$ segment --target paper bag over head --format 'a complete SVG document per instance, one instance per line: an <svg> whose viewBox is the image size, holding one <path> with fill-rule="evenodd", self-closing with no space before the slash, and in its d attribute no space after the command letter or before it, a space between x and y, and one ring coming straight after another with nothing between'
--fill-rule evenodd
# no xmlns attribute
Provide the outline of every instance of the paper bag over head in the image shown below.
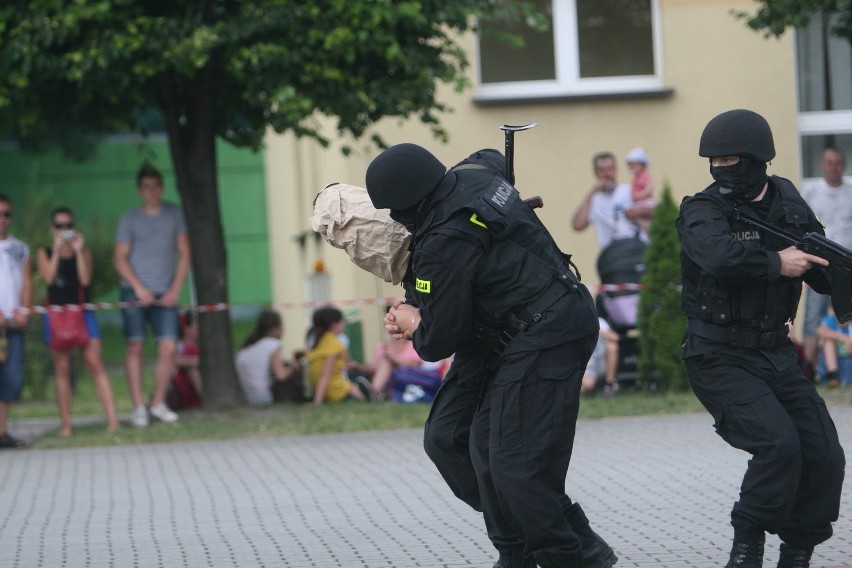
<svg viewBox="0 0 852 568"><path fill-rule="evenodd" d="M325 186L314 199L314 211L311 221L313 230L323 235L328 243L337 248L343 249L357 266L395 285L401 282L408 266L411 235L404 226L390 218L388 209L378 210L373 206L366 189L348 184L335 183Z"/></svg>

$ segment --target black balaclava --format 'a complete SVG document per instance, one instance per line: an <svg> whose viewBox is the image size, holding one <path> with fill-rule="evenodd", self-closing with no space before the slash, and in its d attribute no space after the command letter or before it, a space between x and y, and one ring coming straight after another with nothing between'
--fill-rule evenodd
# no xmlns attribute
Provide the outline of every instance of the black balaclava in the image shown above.
<svg viewBox="0 0 852 568"><path fill-rule="evenodd" d="M449 172L443 176L438 184L432 192L409 208L403 209L390 209L390 217L395 221L403 225L410 232L414 233L417 227L421 226L428 215L430 211L434 210L435 205L446 197L453 189L456 183L456 176L453 172Z"/></svg>
<svg viewBox="0 0 852 568"><path fill-rule="evenodd" d="M397 210L391 209L389 213L391 219L401 224L410 232L414 232L415 228L417 213L419 207L422 203L422 201L413 207L403 210Z"/></svg>
<svg viewBox="0 0 852 568"><path fill-rule="evenodd" d="M739 162L726 166L710 166L710 173L720 187L720 194L739 203L744 203L750 201L759 195L767 181L768 177L766 173L767 167L766 163L744 157L741 157Z"/></svg>

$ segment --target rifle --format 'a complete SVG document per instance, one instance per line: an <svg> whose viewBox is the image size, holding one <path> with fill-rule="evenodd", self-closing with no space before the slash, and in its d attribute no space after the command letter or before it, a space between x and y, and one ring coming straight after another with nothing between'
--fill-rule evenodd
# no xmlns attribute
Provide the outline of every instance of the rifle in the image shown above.
<svg viewBox="0 0 852 568"><path fill-rule="evenodd" d="M516 126L503 124L500 128L505 133L505 157L506 163L505 178L514 186L515 177L513 164L514 156L514 133L518 131L528 130L537 126L537 123L528 123L530 124ZM543 199L539 196L535 196L522 201L532 209L543 207Z"/></svg>
<svg viewBox="0 0 852 568"><path fill-rule="evenodd" d="M741 213L739 210L735 210L736 218L750 225L776 237L802 251L829 261L829 266L825 268L831 283L831 299L833 308L838 321L842 324L852 320L852 251L828 239L819 233L809 232L799 237L765 222Z"/></svg>
<svg viewBox="0 0 852 568"><path fill-rule="evenodd" d="M515 178L513 164L514 152L514 133L518 131L528 130L537 126L537 123L531 123L529 124L516 126L503 124L500 128L505 133L505 150L506 168L505 177L511 185L514 185Z"/></svg>

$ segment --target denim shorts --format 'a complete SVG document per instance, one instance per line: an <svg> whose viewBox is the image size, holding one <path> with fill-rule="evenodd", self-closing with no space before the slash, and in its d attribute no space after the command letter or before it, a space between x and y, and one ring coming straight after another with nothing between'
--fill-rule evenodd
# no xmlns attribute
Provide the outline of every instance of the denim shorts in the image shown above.
<svg viewBox="0 0 852 568"><path fill-rule="evenodd" d="M151 328L153 334L157 341L177 341L179 334L179 322L177 308L163 308L156 305L146 307L122 308L123 330L126 341L131 343L144 341L146 321ZM139 300L133 290L120 286L120 301L134 302ZM154 295L159 299L162 294Z"/></svg>
<svg viewBox="0 0 852 568"><path fill-rule="evenodd" d="M100 331L94 311L87 310L84 315L84 319L89 337L91 339L100 339ZM43 314L42 334L44 342L48 345L50 344L51 336L49 323L47 314Z"/></svg>
<svg viewBox="0 0 852 568"><path fill-rule="evenodd" d="M803 336L814 336L821 320L827 313L830 302L830 296L820 294L808 287L805 294L805 310L803 332Z"/></svg>
<svg viewBox="0 0 852 568"><path fill-rule="evenodd" d="M24 331L18 330L6 329L7 345L7 358L5 363L0 363L0 401L7 402L17 402L20 398L21 390L23 379L24 351Z"/></svg>

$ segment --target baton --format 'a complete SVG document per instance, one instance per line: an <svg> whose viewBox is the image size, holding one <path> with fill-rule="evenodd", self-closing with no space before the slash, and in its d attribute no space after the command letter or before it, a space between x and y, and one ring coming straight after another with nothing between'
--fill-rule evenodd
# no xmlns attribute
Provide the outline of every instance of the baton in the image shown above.
<svg viewBox="0 0 852 568"><path fill-rule="evenodd" d="M514 133L518 131L524 131L536 127L538 123L531 123L524 125L503 125L499 128L504 131L505 137L505 147L506 169L505 176L509 183L514 186L515 179L513 163L514 147Z"/></svg>

